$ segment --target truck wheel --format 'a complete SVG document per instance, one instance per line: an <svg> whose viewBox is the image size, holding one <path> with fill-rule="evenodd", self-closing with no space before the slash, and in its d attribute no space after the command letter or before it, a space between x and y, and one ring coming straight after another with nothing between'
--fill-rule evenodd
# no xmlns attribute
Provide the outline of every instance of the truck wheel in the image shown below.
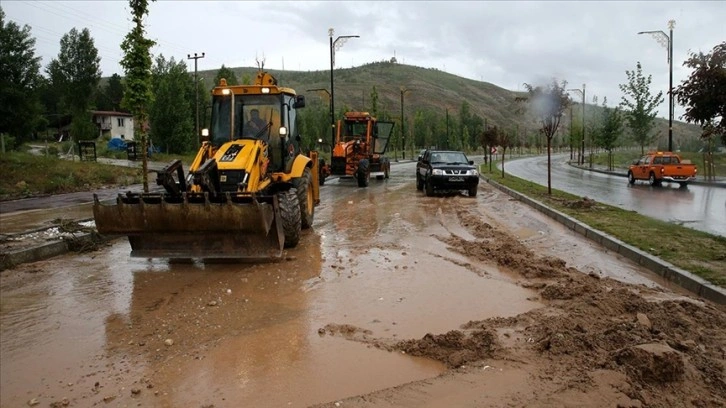
<svg viewBox="0 0 726 408"><path fill-rule="evenodd" d="M417 173L416 176L416 188L418 191L422 191L424 188L424 184L422 179L421 178L420 174Z"/></svg>
<svg viewBox="0 0 726 408"><path fill-rule="evenodd" d="M628 181L631 185L635 183L635 179L633 173L629 171L628 174Z"/></svg>
<svg viewBox="0 0 726 408"><path fill-rule="evenodd" d="M359 187L368 187L370 175L368 171L368 162L365 158L359 162L357 171L356 176Z"/></svg>
<svg viewBox="0 0 726 408"><path fill-rule="evenodd" d="M426 196L432 196L434 193L433 185L431 181L430 180L426 180L425 185L425 192Z"/></svg>
<svg viewBox="0 0 726 408"><path fill-rule="evenodd" d="M649 182L651 186L654 186L658 185L658 181L656 180L655 175L652 171L649 176Z"/></svg>
<svg viewBox="0 0 726 408"><path fill-rule="evenodd" d="M472 187L471 186L468 190L468 193L469 197L476 197L478 191L478 187L476 186Z"/></svg>
<svg viewBox="0 0 726 408"><path fill-rule="evenodd" d="M292 183L296 190L296 194L299 202L301 218L301 229L309 229L313 224L315 205L313 193L313 185L311 171L309 168L305 168L302 177L293 179Z"/></svg>
<svg viewBox="0 0 726 408"><path fill-rule="evenodd" d="M385 163L384 173L384 177L385 179L389 179L390 175L390 163L387 159Z"/></svg>
<svg viewBox="0 0 726 408"><path fill-rule="evenodd" d="M280 192L278 195L278 200L284 236L284 248L293 248L299 243L301 230L301 219L300 204L295 189L291 189L286 192Z"/></svg>

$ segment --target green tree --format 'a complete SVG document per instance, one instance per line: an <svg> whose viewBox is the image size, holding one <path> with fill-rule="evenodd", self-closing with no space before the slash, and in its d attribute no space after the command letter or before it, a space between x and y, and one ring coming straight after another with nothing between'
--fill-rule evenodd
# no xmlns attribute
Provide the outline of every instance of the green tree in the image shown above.
<svg viewBox="0 0 726 408"><path fill-rule="evenodd" d="M632 136L634 140L641 148L641 155L645 150L645 146L651 144L658 135L652 132L655 126L656 107L664 101L662 91L655 95L651 94L650 87L652 80L652 75L643 76L641 63L637 61L637 67L635 71L625 71L628 79L628 84L620 84L619 87L624 94L621 101L620 106L623 110L625 122L631 131Z"/></svg>
<svg viewBox="0 0 726 408"><path fill-rule="evenodd" d="M484 154L485 158L485 163L488 162L489 164L489 171L492 172L492 148L498 145L500 135L500 131L496 125L488 126L490 125L484 125L487 127L479 134L479 143L485 150Z"/></svg>
<svg viewBox="0 0 726 408"><path fill-rule="evenodd" d="M301 136L301 145L304 150L315 150L320 149L324 146L330 146L330 143L325 141L330 137L330 115L329 108L320 103L311 103L302 110L297 113Z"/></svg>
<svg viewBox="0 0 726 408"><path fill-rule="evenodd" d="M504 179L505 173L504 166L506 154L507 149L513 146L516 142L517 133L516 129L511 129L510 131L506 131L503 129L497 131L497 143L501 149L502 158L501 165L502 166L501 173Z"/></svg>
<svg viewBox="0 0 726 408"><path fill-rule="evenodd" d="M189 80L186 64L182 61L177 62L173 57L167 61L161 54L156 60L156 64L152 70L152 91L154 95L154 99L149 108L150 136L157 146L161 147L164 152L172 154L183 154L192 150L196 145L194 138L194 112L193 85Z"/></svg>
<svg viewBox="0 0 726 408"><path fill-rule="evenodd" d="M378 113L379 107L378 108L379 97L376 88L375 84L372 88L370 95L371 107L370 112L374 117L378 117Z"/></svg>
<svg viewBox="0 0 726 408"><path fill-rule="evenodd" d="M144 16L148 14L149 0L129 0L129 4L132 11L132 19L134 26L124 39L121 45L124 54L121 63L126 75L123 104L134 116L135 133L141 139L143 191L149 192L148 181L147 139L146 126L148 115L148 110L153 98L151 90L151 72L152 62L150 48L156 43L145 37L145 30L143 22Z"/></svg>
<svg viewBox="0 0 726 408"><path fill-rule="evenodd" d="M682 64L693 70L688 79L683 81L673 92L681 105L685 106L686 110L682 117L688 122L697 124L704 129L704 134L720 135L722 142L726 145L726 42L723 42L713 48L709 54L697 53L691 53L689 58Z"/></svg>
<svg viewBox="0 0 726 408"><path fill-rule="evenodd" d="M551 194L551 152L552 138L556 133L564 112L571 103L566 91L566 81L559 82L555 78L547 87L535 86L525 83L524 85L528 93L528 97L520 98L516 99L527 103L530 110L534 115L537 121L540 125L540 131L545 137L547 141L548 171L548 194Z"/></svg>
<svg viewBox="0 0 726 408"><path fill-rule="evenodd" d="M601 120L599 122L598 127L595 131L595 142L597 146L602 148L608 152L608 170L613 170L613 158L612 153L613 149L619 145L618 140L623 130L624 125L621 113L619 107L611 108L607 106L607 98L604 98L602 106Z"/></svg>
<svg viewBox="0 0 726 408"><path fill-rule="evenodd" d="M218 70L214 79L214 86L217 86L222 78L226 78L225 79L228 85L238 85L239 83L235 74L230 68L228 68L223 64L219 70Z"/></svg>
<svg viewBox="0 0 726 408"><path fill-rule="evenodd" d="M100 64L100 58L89 30L85 28L79 32L75 27L61 37L59 57L51 61L47 69L52 81L63 93L64 106L69 110L73 117L73 122L89 120L88 112L94 104L96 91L101 77ZM88 126L82 123L75 123L72 127L72 136L78 140L90 139L97 137L97 132L94 126Z"/></svg>
<svg viewBox="0 0 726 408"><path fill-rule="evenodd" d="M99 88L96 100L96 106L98 110L119 111L121 108L121 102L123 98L123 83L120 75L114 73L103 88Z"/></svg>
<svg viewBox="0 0 726 408"><path fill-rule="evenodd" d="M35 38L31 37L30 27L26 25L22 28L12 21L6 23L4 11L0 7L0 138L4 134L8 134L20 141L29 140L38 123L41 106L37 89L37 85L39 81L40 57L35 57ZM11 147L9 144L2 149Z"/></svg>

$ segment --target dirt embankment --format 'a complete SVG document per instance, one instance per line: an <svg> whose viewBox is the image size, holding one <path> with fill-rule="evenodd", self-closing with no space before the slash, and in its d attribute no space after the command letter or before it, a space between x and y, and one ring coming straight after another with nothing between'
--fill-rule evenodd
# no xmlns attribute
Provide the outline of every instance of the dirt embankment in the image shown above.
<svg viewBox="0 0 726 408"><path fill-rule="evenodd" d="M592 274L588 275L568 266L561 259L539 256L511 235L480 220L479 216L460 209L458 215L461 222L477 239L468 240L455 236L439 237L451 249L479 263L494 263L513 274L521 286L537 290L539 298L546 306L511 318L499 318L466 322L457 330L439 334L428 334L420 339L400 340L376 337L369 331L347 325L330 324L320 330L321 335L338 335L383 349L432 358L445 363L455 375L465 375L484 370L495 364L512 369L525 368L527 375L521 385L503 395L494 406L555 406L572 405L635 407L726 407L726 311L717 306L691 299L674 297L656 289L626 284ZM398 403L406 405L406 387L419 390L434 387L429 383L408 385L342 401L338 406L394 406Z"/></svg>

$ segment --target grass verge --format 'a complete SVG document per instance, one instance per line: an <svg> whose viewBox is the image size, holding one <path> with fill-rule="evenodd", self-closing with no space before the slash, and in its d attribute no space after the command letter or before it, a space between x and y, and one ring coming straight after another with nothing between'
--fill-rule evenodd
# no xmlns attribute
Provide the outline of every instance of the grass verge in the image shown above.
<svg viewBox="0 0 726 408"><path fill-rule="evenodd" d="M523 194L586 224L591 226L643 251L647 252L721 287L726 287L726 238L695 230L649 217L630 211L573 195L553 188L552 195L547 195L547 187L507 174L503 177L500 169L489 172L488 166L481 166L482 175L507 187Z"/></svg>
<svg viewBox="0 0 726 408"><path fill-rule="evenodd" d="M0 155L0 166L4 169L3 176L0 180L0 201L52 194L87 191L107 185L124 186L141 182L141 170L136 168L128 168L108 165L90 161L71 161L52 156L35 155L25 152L10 152Z"/></svg>

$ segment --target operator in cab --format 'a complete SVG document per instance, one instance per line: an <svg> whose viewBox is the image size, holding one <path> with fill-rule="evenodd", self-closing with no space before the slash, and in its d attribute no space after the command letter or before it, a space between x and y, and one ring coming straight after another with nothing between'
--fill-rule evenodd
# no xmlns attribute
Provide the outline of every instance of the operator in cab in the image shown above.
<svg viewBox="0 0 726 408"><path fill-rule="evenodd" d="M260 133L269 125L260 117L258 109L252 109L250 112L250 120L245 124L244 131L244 136L249 137L261 136Z"/></svg>

